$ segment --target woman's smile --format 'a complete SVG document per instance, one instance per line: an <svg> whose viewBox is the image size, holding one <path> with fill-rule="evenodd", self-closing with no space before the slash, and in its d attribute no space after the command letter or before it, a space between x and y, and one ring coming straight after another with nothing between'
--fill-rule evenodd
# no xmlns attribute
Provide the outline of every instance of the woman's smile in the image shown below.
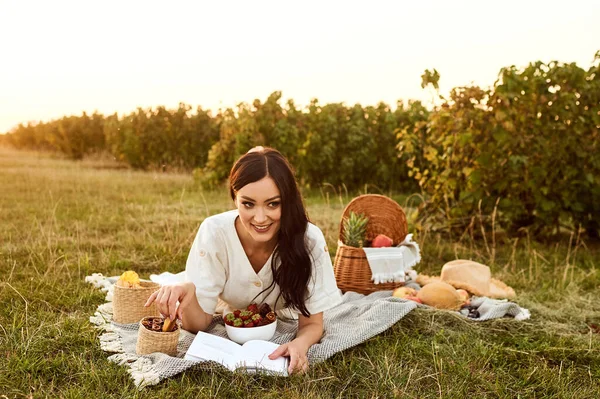
<svg viewBox="0 0 600 399"><path fill-rule="evenodd" d="M264 233L268 232L269 228L274 224L272 223L264 225L251 224L258 233Z"/></svg>

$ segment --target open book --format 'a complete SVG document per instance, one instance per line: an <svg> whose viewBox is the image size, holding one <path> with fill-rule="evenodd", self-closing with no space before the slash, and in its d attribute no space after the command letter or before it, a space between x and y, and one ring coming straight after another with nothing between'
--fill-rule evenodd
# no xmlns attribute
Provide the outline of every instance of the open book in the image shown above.
<svg viewBox="0 0 600 399"><path fill-rule="evenodd" d="M216 361L232 371L241 370L248 372L260 372L277 375L288 376L287 370L289 362L288 357L280 357L274 360L269 359L268 355L278 348L279 345L268 341L260 340L252 340L240 345L228 339L199 331L185 355L184 359L195 361Z"/></svg>

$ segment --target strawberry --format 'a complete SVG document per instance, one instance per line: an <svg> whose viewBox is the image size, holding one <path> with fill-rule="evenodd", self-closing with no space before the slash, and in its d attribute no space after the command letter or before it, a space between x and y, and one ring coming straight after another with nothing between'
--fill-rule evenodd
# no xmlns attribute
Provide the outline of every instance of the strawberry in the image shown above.
<svg viewBox="0 0 600 399"><path fill-rule="evenodd" d="M244 324L243 320L239 318L235 318L233 322L233 326L236 327L243 327L243 322Z"/></svg>
<svg viewBox="0 0 600 399"><path fill-rule="evenodd" d="M236 318L233 313L229 313L225 315L224 318L223 317L225 323L229 325L233 325L233 323Z"/></svg>
<svg viewBox="0 0 600 399"><path fill-rule="evenodd" d="M270 324L270 323L266 318L262 318L257 324L255 322L255 326L264 326Z"/></svg>
<svg viewBox="0 0 600 399"><path fill-rule="evenodd" d="M235 309L237 310L234 310L233 315L234 313L235 318L239 318L240 316L241 311L239 309Z"/></svg>
<svg viewBox="0 0 600 399"><path fill-rule="evenodd" d="M250 319L248 319L244 321L243 324L244 327L254 327L254 324L252 320Z"/></svg>
<svg viewBox="0 0 600 399"><path fill-rule="evenodd" d="M257 313L252 316L251 320L254 322L255 326L263 319L261 315Z"/></svg>
<svg viewBox="0 0 600 399"><path fill-rule="evenodd" d="M247 310L252 312L254 314L258 313L259 311L258 305L255 303L251 303L251 304L247 306Z"/></svg>
<svg viewBox="0 0 600 399"><path fill-rule="evenodd" d="M247 310L242 310L240 313L240 318L245 321L251 319L251 318L253 314L251 311Z"/></svg>

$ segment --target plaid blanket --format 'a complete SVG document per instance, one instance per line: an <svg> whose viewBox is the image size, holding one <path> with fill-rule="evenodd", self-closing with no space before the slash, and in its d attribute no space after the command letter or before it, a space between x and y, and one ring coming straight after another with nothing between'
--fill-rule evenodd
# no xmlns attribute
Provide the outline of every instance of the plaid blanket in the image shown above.
<svg viewBox="0 0 600 399"><path fill-rule="evenodd" d="M324 334L320 342L312 346L308 353L309 364L314 364L324 361L335 354L359 344L388 329L418 306L424 306L415 302L392 297L390 291L380 291L369 295L347 292L343 295L342 303L324 313ZM103 331L100 337L101 348L105 351L114 353L108 360L128 367L128 371L138 388L156 384L164 379L178 374L193 366L206 368L221 367L212 362L197 362L182 359L185 353L196 336L182 329L178 345L178 353L176 357L160 353L140 356L135 353L138 330L138 324L119 324L112 321L112 294L115 277L107 278L98 273L85 278L95 286L107 291L107 302L100 305L90 321ZM472 298L471 305L478 307L479 317L472 319L480 321L509 316L521 321L530 317L529 311L511 302L483 298ZM297 321L279 319L277 330L271 341L281 344L291 341L295 337L297 330ZM227 337L221 316L215 316L207 332L223 337Z"/></svg>

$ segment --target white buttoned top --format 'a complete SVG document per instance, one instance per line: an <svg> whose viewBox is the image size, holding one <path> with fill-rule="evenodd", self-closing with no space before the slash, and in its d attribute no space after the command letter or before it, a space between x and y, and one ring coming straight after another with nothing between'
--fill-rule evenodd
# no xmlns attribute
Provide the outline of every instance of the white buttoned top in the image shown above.
<svg viewBox="0 0 600 399"><path fill-rule="evenodd" d="M283 297L275 304L280 291L276 284L264 293L263 290L269 286L273 280L271 265L272 255L258 273L255 272L242 246L235 227L235 221L238 216L238 210L233 210L206 218L201 224L189 253L186 265L186 280L194 283L199 304L206 313L215 314L219 299L225 302L230 310L243 309L252 302L267 303L277 312L283 309ZM323 234L319 228L310 222L307 227L306 237L312 264L312 275L308 285L308 293L305 304L310 314L316 314L335 306L341 302L341 293L337 286L331 261ZM289 315L294 316L293 312Z"/></svg>

